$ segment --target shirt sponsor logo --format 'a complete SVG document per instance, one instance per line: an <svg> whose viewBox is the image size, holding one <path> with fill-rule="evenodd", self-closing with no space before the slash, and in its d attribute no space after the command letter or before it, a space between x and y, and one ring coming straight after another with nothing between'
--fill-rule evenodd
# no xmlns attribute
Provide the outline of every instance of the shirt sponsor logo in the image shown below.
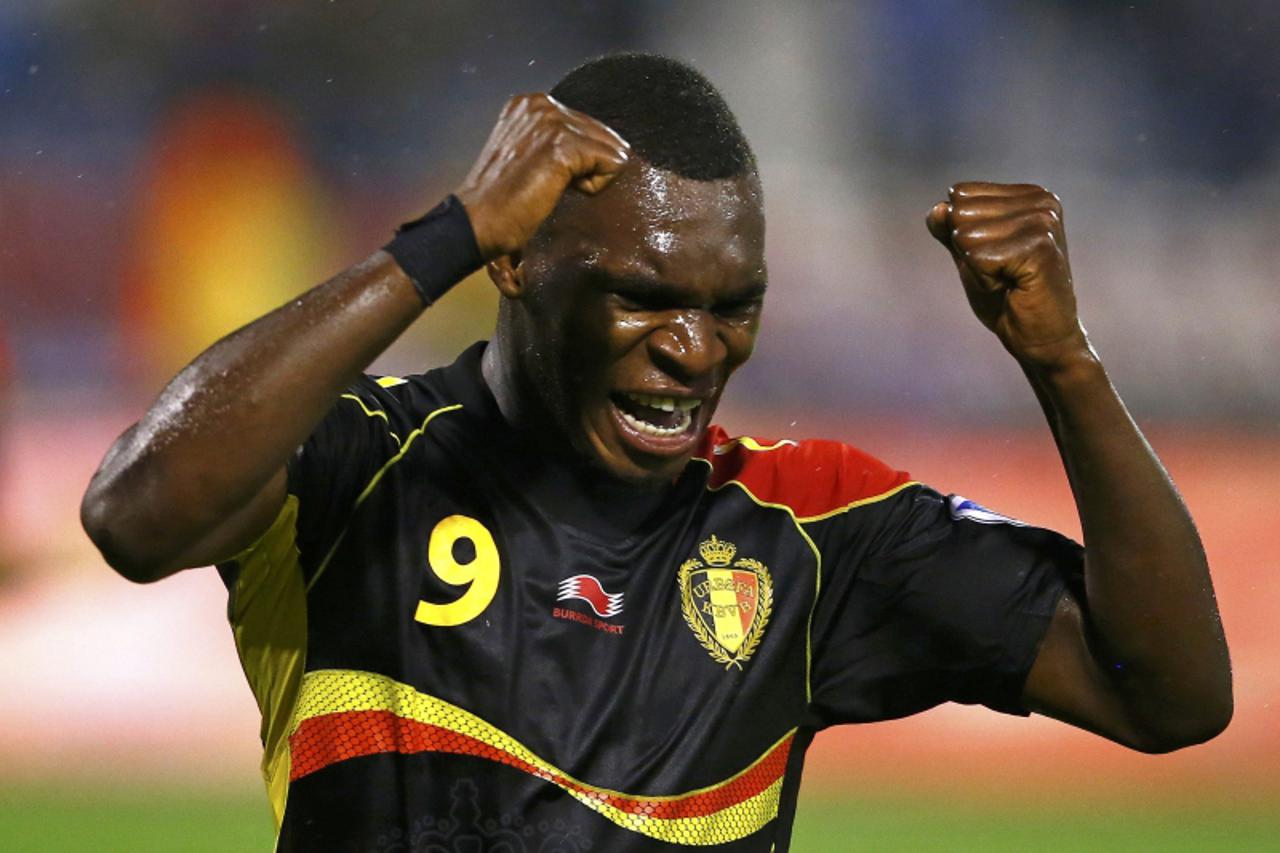
<svg viewBox="0 0 1280 853"><path fill-rule="evenodd" d="M551 614L554 618L580 623L606 633L618 635L623 634L624 626L603 621L616 616L622 612L624 593L608 593L597 578L588 574L580 574L562 580L558 586L557 601L579 600L586 603L594 613L595 617L577 610L561 607L554 607Z"/></svg>
<svg viewBox="0 0 1280 853"><path fill-rule="evenodd" d="M1025 523L993 511L971 500L959 495L953 495L948 498L951 517L955 520L965 519L983 524L1007 524L1015 526L1026 526Z"/></svg>
<svg viewBox="0 0 1280 853"><path fill-rule="evenodd" d="M724 664L726 670L734 666L740 669L758 648L771 614L773 599L772 580L767 567L758 560L742 557L735 560L737 546L713 536L699 544L699 558L688 559L680 566L677 576L684 618L695 637L717 663Z"/></svg>
<svg viewBox="0 0 1280 853"><path fill-rule="evenodd" d="M597 578L588 574L580 574L560 581L557 598L558 602L573 599L584 600L599 617L608 618L622 613L624 593L607 593Z"/></svg>

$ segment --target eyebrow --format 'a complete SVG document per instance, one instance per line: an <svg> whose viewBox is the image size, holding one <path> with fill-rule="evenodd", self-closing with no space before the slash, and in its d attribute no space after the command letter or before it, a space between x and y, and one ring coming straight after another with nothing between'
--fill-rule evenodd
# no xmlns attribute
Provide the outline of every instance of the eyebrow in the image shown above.
<svg viewBox="0 0 1280 853"><path fill-rule="evenodd" d="M677 285L657 278L632 275L616 276L598 270L595 275L598 280L607 290L642 299L647 301L679 303L686 300L686 290ZM725 295L717 302L747 302L762 299L768 287L767 280L757 279Z"/></svg>

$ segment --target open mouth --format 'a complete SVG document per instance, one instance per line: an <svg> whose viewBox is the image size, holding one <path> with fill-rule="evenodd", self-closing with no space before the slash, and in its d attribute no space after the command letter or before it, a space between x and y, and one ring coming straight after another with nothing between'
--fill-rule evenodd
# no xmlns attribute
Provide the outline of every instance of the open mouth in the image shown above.
<svg viewBox="0 0 1280 853"><path fill-rule="evenodd" d="M625 392L618 392L610 395L618 420L625 427L622 431L638 449L651 453L678 453L697 436L694 427L695 415L703 400Z"/></svg>

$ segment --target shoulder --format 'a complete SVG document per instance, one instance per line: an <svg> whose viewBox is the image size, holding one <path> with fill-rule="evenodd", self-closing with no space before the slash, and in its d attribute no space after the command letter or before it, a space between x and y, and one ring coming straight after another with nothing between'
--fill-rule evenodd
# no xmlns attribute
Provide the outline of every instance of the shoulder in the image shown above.
<svg viewBox="0 0 1280 853"><path fill-rule="evenodd" d="M796 440L786 439L777 440L746 436L733 437L715 425L709 428L696 458L710 467L708 488L715 490L735 482L759 502L783 506L801 521L814 520L887 497L915 483L906 472L894 468L858 448L841 442L817 439Z"/></svg>
<svg viewBox="0 0 1280 853"><path fill-rule="evenodd" d="M429 416L438 409L460 407L463 401L441 381L440 368L425 373L400 376L382 375L363 375L340 395L340 399L351 403L360 408L376 408L414 420Z"/></svg>
<svg viewBox="0 0 1280 853"><path fill-rule="evenodd" d="M326 420L326 428L345 434L386 433L396 444L400 444L416 431L422 431L439 416L462 409L461 402L451 397L432 373L398 376L362 375L338 395L330 415Z"/></svg>

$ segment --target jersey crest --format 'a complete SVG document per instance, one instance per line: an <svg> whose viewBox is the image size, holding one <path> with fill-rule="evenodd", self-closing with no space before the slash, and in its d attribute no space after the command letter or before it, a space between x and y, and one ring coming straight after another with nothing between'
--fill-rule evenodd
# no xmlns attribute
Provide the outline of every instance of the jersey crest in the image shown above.
<svg viewBox="0 0 1280 853"><path fill-rule="evenodd" d="M680 567L677 576L684 618L695 637L717 663L725 664L726 670L736 665L740 671L759 646L771 614L773 599L772 581L768 568L757 559L738 557L736 546L713 535L699 545L699 557L686 560Z"/></svg>

